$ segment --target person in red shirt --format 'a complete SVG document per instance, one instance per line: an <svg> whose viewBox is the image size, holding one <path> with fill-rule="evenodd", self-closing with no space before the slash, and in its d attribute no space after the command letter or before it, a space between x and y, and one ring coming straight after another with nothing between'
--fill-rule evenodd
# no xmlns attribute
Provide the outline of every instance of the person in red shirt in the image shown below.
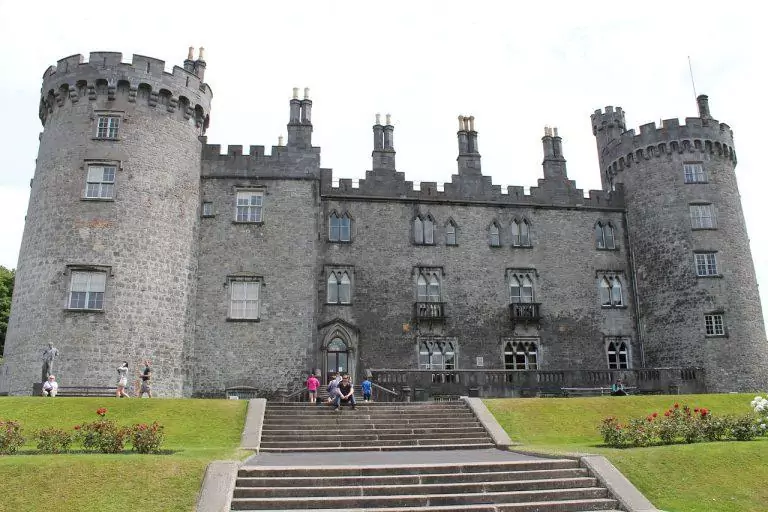
<svg viewBox="0 0 768 512"><path fill-rule="evenodd" d="M315 374L310 374L306 382L306 386L308 391L309 399L309 403L316 403L317 399L317 390L319 386L320 382L314 375Z"/></svg>

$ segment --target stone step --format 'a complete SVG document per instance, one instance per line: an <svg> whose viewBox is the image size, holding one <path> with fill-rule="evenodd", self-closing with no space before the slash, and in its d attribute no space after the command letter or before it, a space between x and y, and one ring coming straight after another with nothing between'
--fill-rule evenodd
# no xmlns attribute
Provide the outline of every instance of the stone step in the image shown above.
<svg viewBox="0 0 768 512"><path fill-rule="evenodd" d="M479 433L486 432L484 428L478 425L472 426L461 426L457 427L449 426L424 428L416 425L405 428L384 428L373 425L367 426L363 429L366 433L389 434L413 434L451 433L459 434L466 433ZM262 428L262 435L291 435L296 436L311 435L338 434L342 432L336 430L325 431L308 429L298 429L292 428L286 429Z"/></svg>
<svg viewBox="0 0 768 512"><path fill-rule="evenodd" d="M374 440L354 438L350 440L327 441L323 441L321 446L326 448L331 447L344 448L374 446L387 445L393 446L410 445L432 445L444 443L459 444L491 443L490 436L486 436L451 438L436 438L432 436L391 436L387 439L372 439ZM314 447L318 446L318 442L313 440L300 440L294 439L287 441L281 441L262 438L260 445L261 449L273 447L290 448L294 448L298 449L306 447Z"/></svg>
<svg viewBox="0 0 768 512"><path fill-rule="evenodd" d="M536 502L489 505L484 504L472 505L409 507L366 508L364 512L499 512L585 512L589 511L622 512L614 509L617 505L617 501L612 499L586 499L582 500L564 500L553 502ZM312 508L316 512L361 512L360 508ZM258 509L264 512L303 512L308 509Z"/></svg>
<svg viewBox="0 0 768 512"><path fill-rule="evenodd" d="M283 452L323 452L346 451L390 451L413 450L429 450L484 449L496 447L491 441L471 444L459 444L455 440L451 440L451 444L405 444L401 445L385 444L372 445L335 447L331 446L291 447L276 447L272 446L264 447L263 444L259 451L276 453Z"/></svg>
<svg viewBox="0 0 768 512"><path fill-rule="evenodd" d="M323 477L337 477L380 476L394 475L398 476L417 475L449 475L458 473L463 474L484 474L490 472L516 471L521 472L549 470L561 470L580 469L578 461L571 459L540 459L536 460L523 460L446 464L422 464L398 466L365 465L345 466L303 466L299 467L289 466L245 466L239 469L238 478L259 477L292 478L317 478L319 470Z"/></svg>
<svg viewBox="0 0 768 512"><path fill-rule="evenodd" d="M234 498L231 503L231 510L297 509L311 510L319 508L363 508L397 506L404 507L417 507L455 505L489 504L543 502L562 500L608 499L608 492L605 488L586 487L580 488L468 493L460 494L434 494L412 495L401 494L382 496L285 497L267 498Z"/></svg>
<svg viewBox="0 0 768 512"><path fill-rule="evenodd" d="M324 431L278 430L262 430L262 440L312 440L316 441L331 440L352 440L357 439L361 440L372 439L394 439L404 436L437 437L444 438L449 437L453 438L466 436L473 437L486 435L486 431L481 427L467 427L469 428L397 429L366 429L357 432L353 431L332 430Z"/></svg>
<svg viewBox="0 0 768 512"><path fill-rule="evenodd" d="M458 409L454 411L376 411L360 407L353 409L345 404L341 410L353 412L358 416L363 416L373 418L402 418L407 416L409 418L432 418L436 417L443 418L455 416L466 416L474 418L472 412L465 409ZM336 412L332 406L324 406L313 409L311 408L307 411L272 411L268 410L264 412L264 418L312 418L332 415Z"/></svg>
<svg viewBox="0 0 768 512"><path fill-rule="evenodd" d="M470 424L474 425L479 424L478 420L474 418L458 418L454 417L434 418L412 418L406 417L399 419L373 419L358 417L345 412L324 418L310 419L306 418L293 420L281 418L274 418L264 419L263 426L272 425L316 426L329 425L333 425L340 423L347 425L371 425L375 423L377 425L421 425L424 429L423 425L438 426L464 424Z"/></svg>
<svg viewBox="0 0 768 512"><path fill-rule="evenodd" d="M301 497L337 497L409 495L424 495L482 493L543 490L583 488L596 486L596 479L589 477L572 478L524 480L513 480L489 482L475 482L423 483L404 485L370 485L358 486L341 483L337 486L305 487L237 487L234 492L234 498L254 498Z"/></svg>
<svg viewBox="0 0 768 512"><path fill-rule="evenodd" d="M291 478L270 476L262 477L238 477L236 485L241 488L258 487L322 487L357 486L433 484L459 482L470 483L489 482L588 477L588 471L583 468L519 471L503 471L476 473L453 473L408 475L329 476L325 476L322 468L316 471L316 476Z"/></svg>
<svg viewBox="0 0 768 512"><path fill-rule="evenodd" d="M453 405L432 405L422 406L416 405L412 406L394 405L367 403L361 401L356 398L357 406L367 410L384 412L405 411L445 411L468 410L468 406L464 403ZM309 412L313 410L322 410L328 404L313 404L309 403L284 406L280 404L275 405L267 403L267 410L274 411Z"/></svg>
<svg viewBox="0 0 768 512"><path fill-rule="evenodd" d="M327 443L353 441L358 441L362 442L371 441L383 441L414 440L450 439L454 440L461 439L489 439L488 435L482 432L477 432L456 436L449 433L435 434L436 433L426 434L356 434L346 435L342 434L334 435L308 435L304 436L282 435L262 435L262 442L286 442Z"/></svg>

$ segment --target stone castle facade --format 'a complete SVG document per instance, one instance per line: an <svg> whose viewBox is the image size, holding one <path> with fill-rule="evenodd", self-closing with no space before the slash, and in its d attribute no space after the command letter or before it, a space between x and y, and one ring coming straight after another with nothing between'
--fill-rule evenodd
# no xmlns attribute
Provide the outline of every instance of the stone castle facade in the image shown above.
<svg viewBox="0 0 768 512"><path fill-rule="evenodd" d="M40 113L43 128L20 255L0 381L0 393L27 394L40 378L41 353L50 340L60 351L54 367L62 385L116 385L116 367L125 359L135 370L144 358L153 360L155 392L160 396L221 396L227 388L249 386L268 396L279 388L296 388L310 369L349 371L359 381L368 369L541 371L579 369L612 370L675 367L702 367L711 392L766 388L768 351L754 268L735 176L736 158L730 126L711 118L706 96L699 97L699 117L641 126L639 133L626 129L623 110L609 107L590 116L599 154L603 190L584 193L568 177L561 139L555 129L544 130L543 178L526 194L522 186L502 189L483 174L473 117L459 117L457 171L448 183L421 182L417 188L395 169L394 129L389 120L375 122L372 168L360 182L335 178L320 162L320 148L312 147L312 101L295 90L290 104L287 142L270 148L229 146L225 152L205 139L213 93L204 80L205 60L190 53L187 60L168 74L163 61L136 55L125 64L120 53L98 52L64 58L44 73Z"/></svg>

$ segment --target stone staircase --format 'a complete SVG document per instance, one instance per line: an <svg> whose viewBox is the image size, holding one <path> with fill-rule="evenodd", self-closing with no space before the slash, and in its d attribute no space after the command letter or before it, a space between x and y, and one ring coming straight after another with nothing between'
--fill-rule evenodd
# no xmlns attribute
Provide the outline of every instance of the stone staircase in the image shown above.
<svg viewBox="0 0 768 512"><path fill-rule="evenodd" d="M239 469L230 510L252 510L285 511L312 510L342 512L346 511L417 512L464 511L573 512L618 510L618 504L577 461L568 459L543 459L537 460L469 463L365 466L304 466L300 467L246 466Z"/></svg>
<svg viewBox="0 0 768 512"><path fill-rule="evenodd" d="M465 402L372 403L359 403L355 411L346 405L336 412L330 406L296 403L267 403L261 435L260 452L323 452L377 450L432 450L490 448L494 446L491 438Z"/></svg>

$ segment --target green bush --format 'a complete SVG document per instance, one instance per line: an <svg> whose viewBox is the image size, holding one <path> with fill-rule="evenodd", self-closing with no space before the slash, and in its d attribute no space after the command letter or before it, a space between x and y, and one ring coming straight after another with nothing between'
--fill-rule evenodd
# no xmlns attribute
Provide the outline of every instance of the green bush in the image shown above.
<svg viewBox="0 0 768 512"><path fill-rule="evenodd" d="M34 437L38 440L37 449L44 453L64 453L68 451L73 439L73 435L69 432L55 428L47 428L37 431Z"/></svg>
<svg viewBox="0 0 768 512"><path fill-rule="evenodd" d="M159 453L161 445L164 439L164 427L155 421L151 425L143 424L134 425L131 430L131 442L134 450L141 454L152 453Z"/></svg>
<svg viewBox="0 0 768 512"><path fill-rule="evenodd" d="M126 441L130 434L130 429L116 425L112 420L103 419L88 424L84 424L76 428L79 432L78 438L81 442L84 449L88 451L97 451L103 453L119 453L123 451Z"/></svg>
<svg viewBox="0 0 768 512"><path fill-rule="evenodd" d="M21 433L21 425L18 421L10 420L4 420L0 419L0 454L13 454L24 444L25 440Z"/></svg>

